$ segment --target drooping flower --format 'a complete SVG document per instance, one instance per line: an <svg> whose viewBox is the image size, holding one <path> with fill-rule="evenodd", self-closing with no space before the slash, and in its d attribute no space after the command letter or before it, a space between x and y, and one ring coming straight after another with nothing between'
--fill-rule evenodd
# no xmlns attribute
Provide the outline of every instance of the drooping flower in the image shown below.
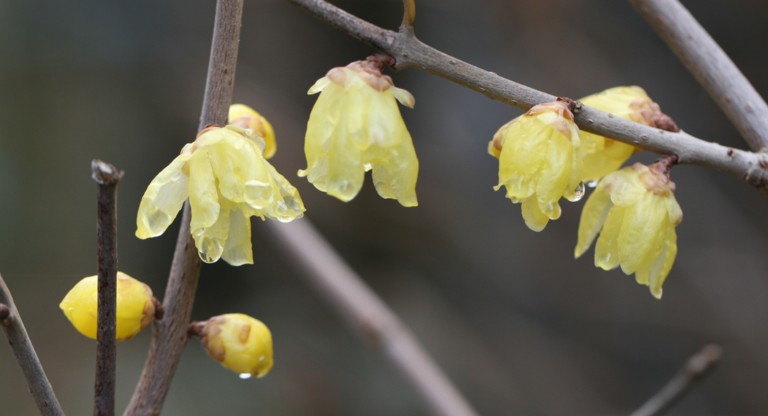
<svg viewBox="0 0 768 416"><path fill-rule="evenodd" d="M309 89L308 94L321 93L310 114L305 139L305 152L308 168L299 172L299 176L306 177L318 189L346 202L352 200L361 190L366 170L371 171L375 188L381 197L398 200L401 205L409 207L418 205L415 190L418 171L418 162L412 140L399 111L396 101L412 109L416 101L408 91L395 87L390 77L381 73L383 64L380 58L372 57L367 60L332 69Z"/></svg>
<svg viewBox="0 0 768 416"><path fill-rule="evenodd" d="M653 101L642 88L635 86L621 86L608 89L578 100L583 104L609 113L628 120L648 126L661 127L657 122L668 119L661 111L658 104ZM595 181L616 170L638 149L631 145L581 130L580 134L584 157L583 166L582 181L587 182Z"/></svg>
<svg viewBox="0 0 768 416"><path fill-rule="evenodd" d="M115 337L117 341L125 341L135 336L155 319L155 302L150 288L145 284L122 272L117 272L116 291L116 328ZM81 280L69 291L60 304L60 308L71 323L83 335L92 339L97 339L98 300L97 296L98 276L89 276Z"/></svg>
<svg viewBox="0 0 768 416"><path fill-rule="evenodd" d="M143 239L161 235L177 215L185 200L189 198L191 209L190 231L202 260L210 263L222 258L230 264L239 265L253 262L251 243L250 217L254 216L288 222L301 217L304 211L303 203L297 191L263 156L264 140L250 130L231 125L223 128L213 127L202 131L195 141L186 145L175 159L153 179L142 198L138 211L136 236Z"/></svg>
<svg viewBox="0 0 768 416"><path fill-rule="evenodd" d="M494 189L506 188L506 195L512 202L521 204L523 217L527 226L534 231L542 231L550 220L559 219L561 212L559 201L561 197L571 200L577 200L583 195L584 189L581 179L582 159L579 152L580 144L579 134L567 101L556 101L535 106L526 113L512 120L500 128L489 145L489 153L499 159L499 183Z"/></svg>
<svg viewBox="0 0 768 416"><path fill-rule="evenodd" d="M266 375L273 366L273 347L271 333L267 326L260 321L247 315L235 313L216 316L204 322L197 322L192 325L192 332L199 336L203 346L210 357L219 362L222 366L235 372L242 378L253 376L260 378Z"/></svg>
<svg viewBox="0 0 768 416"><path fill-rule="evenodd" d="M581 217L575 254L576 258L581 257L598 235L595 253L595 266L608 271L619 266L626 275L634 274L638 283L649 286L652 296L661 298L663 284L673 265L677 251L676 232L675 228L682 220L682 211L673 194L676 185L668 177L669 163L663 160L649 167L638 163L610 174L603 178L585 204Z"/></svg>

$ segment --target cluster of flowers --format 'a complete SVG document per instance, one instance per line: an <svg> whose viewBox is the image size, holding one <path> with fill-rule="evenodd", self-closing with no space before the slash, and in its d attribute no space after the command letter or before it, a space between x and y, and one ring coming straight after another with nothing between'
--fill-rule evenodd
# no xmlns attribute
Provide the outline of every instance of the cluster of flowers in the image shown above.
<svg viewBox="0 0 768 416"><path fill-rule="evenodd" d="M675 185L669 178L669 158L648 166L637 164L619 169L637 149L633 146L579 130L574 121L575 101L562 99L538 105L501 127L488 145L488 152L499 160L499 182L495 189L506 188L506 195L514 204L521 204L523 220L531 230L540 231L561 215L560 198L577 202L585 193L585 183L597 184L582 211L575 256L580 258L596 238L595 266L608 270L620 267L660 299L663 283L672 266L677 252L675 227L682 219L682 212L673 195ZM209 263L222 259L233 265L253 264L250 217L288 222L302 217L305 209L297 190L267 161L276 151L275 134L269 122L248 106L237 104L230 108L228 126L207 128L152 180L141 200L137 217L137 237L144 239L162 235L188 199L191 211L190 231L201 259ZM416 206L417 156L396 102L412 108L416 102L410 93L394 86L391 78L381 73L389 58L375 56L332 70L310 87L309 94L321 93L309 117L305 141L307 168L298 172L320 190L343 201L350 201L360 192L367 171L372 171L373 183L380 196L396 200L405 207ZM265 375L272 367L272 341L269 329L261 322L243 314L227 314L191 324L190 333L199 336L209 355L244 378ZM664 128L671 122L640 87L616 87L582 99L581 103L635 122ZM130 339L154 320L156 302L149 287L124 273L118 273L116 339ZM97 276L91 276L78 283L61 302L61 309L78 331L89 338L96 338Z"/></svg>

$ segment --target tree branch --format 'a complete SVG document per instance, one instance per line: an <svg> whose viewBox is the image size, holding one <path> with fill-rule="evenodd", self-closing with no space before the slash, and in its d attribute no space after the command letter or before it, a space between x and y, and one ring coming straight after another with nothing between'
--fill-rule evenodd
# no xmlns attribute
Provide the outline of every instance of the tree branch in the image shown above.
<svg viewBox="0 0 768 416"><path fill-rule="evenodd" d="M752 150L759 151L768 147L768 106L747 79L719 46L683 5L676 0L629 0L632 5L670 48L705 89L735 126Z"/></svg>
<svg viewBox="0 0 768 416"><path fill-rule="evenodd" d="M147 359L141 376L125 415L159 415L182 352L188 340L186 332L190 318L201 267L201 261L189 230L190 214L189 204L185 203L177 243L164 297L164 319L156 322ZM218 0L211 49L203 106L200 120L199 131L210 125L225 125L233 90L242 16L243 0Z"/></svg>
<svg viewBox="0 0 768 416"><path fill-rule="evenodd" d="M116 290L117 268L117 224L116 189L124 173L111 165L99 160L93 160L91 164L93 180L98 184L97 197L97 265L98 269L97 298L97 344L94 413L99 416L110 416L115 414L116 339Z"/></svg>
<svg viewBox="0 0 768 416"><path fill-rule="evenodd" d="M35 351L9 289L0 274L0 323L5 331L11 348L18 363L24 375L29 389L41 414L52 416L65 415Z"/></svg>
<svg viewBox="0 0 768 416"><path fill-rule="evenodd" d="M556 97L504 78L492 72L484 70L439 51L421 42L409 31L393 32L373 25L322 0L289 0L319 19L348 34L393 56L396 61L396 69L416 67L452 81L497 100L525 109L540 103L553 101ZM713 168L738 177L768 193L768 154L750 152L731 148L696 138L684 132L673 133L638 124L583 105L574 118L581 129L618 140L648 150L663 154L677 154L680 164L695 164Z"/></svg>
<svg viewBox="0 0 768 416"><path fill-rule="evenodd" d="M722 355L722 351L720 347L713 344L709 344L704 347L697 353L688 359L685 365L657 394L652 397L630 416L654 416L662 414L667 410L688 392L696 382L701 380L712 372Z"/></svg>
<svg viewBox="0 0 768 416"><path fill-rule="evenodd" d="M369 342L373 348L380 351L398 367L421 395L435 415L452 416L468 416L476 414L467 402L425 351L407 328L387 306L343 260L313 226L307 218L287 224L267 222L268 230L284 245L284 252L300 265L309 281L342 317Z"/></svg>

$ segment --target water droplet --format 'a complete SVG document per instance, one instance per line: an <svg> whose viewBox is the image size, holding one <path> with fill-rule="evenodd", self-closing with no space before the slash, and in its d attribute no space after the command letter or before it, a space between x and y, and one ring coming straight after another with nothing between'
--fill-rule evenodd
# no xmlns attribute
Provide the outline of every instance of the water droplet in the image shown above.
<svg viewBox="0 0 768 416"><path fill-rule="evenodd" d="M250 373L242 373L237 376L241 379L244 380L250 379L252 376L252 374Z"/></svg>
<svg viewBox="0 0 768 416"><path fill-rule="evenodd" d="M576 202L582 199L585 194L585 190L586 191L584 182L580 182L577 186L573 191L573 194L568 198L566 198L572 202Z"/></svg>
<svg viewBox="0 0 768 416"><path fill-rule="evenodd" d="M588 187L593 189L598 185L599 181L600 180L595 180L587 182L587 185Z"/></svg>

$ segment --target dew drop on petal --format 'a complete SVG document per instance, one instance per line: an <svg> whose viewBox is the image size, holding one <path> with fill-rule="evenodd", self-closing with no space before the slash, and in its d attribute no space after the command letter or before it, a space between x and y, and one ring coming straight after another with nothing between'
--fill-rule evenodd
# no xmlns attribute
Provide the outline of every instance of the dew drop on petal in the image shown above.
<svg viewBox="0 0 768 416"><path fill-rule="evenodd" d="M564 195L568 200L572 202L576 202L582 199L586 191L586 187L584 182L580 182L573 191Z"/></svg>
<svg viewBox="0 0 768 416"><path fill-rule="evenodd" d="M594 180L587 182L587 184L588 187L593 189L598 185L599 181L600 180Z"/></svg>
<svg viewBox="0 0 768 416"><path fill-rule="evenodd" d="M237 376L241 379L244 380L250 379L252 376L252 374L250 373L242 373Z"/></svg>

